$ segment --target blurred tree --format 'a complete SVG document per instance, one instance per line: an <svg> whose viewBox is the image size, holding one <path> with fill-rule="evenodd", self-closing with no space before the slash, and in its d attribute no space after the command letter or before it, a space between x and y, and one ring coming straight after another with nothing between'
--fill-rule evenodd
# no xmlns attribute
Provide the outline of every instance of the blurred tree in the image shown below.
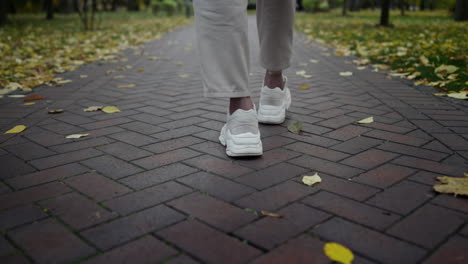
<svg viewBox="0 0 468 264"><path fill-rule="evenodd" d="M405 14L405 9L406 7L405 0L399 0L399 7L401 15L402 16L406 15Z"/></svg>
<svg viewBox="0 0 468 264"><path fill-rule="evenodd" d="M360 0L350 0L350 4L349 7L350 11L358 11L360 10L361 2Z"/></svg>
<svg viewBox="0 0 468 264"><path fill-rule="evenodd" d="M346 16L347 14L347 10L348 0L343 0L342 15L342 16Z"/></svg>
<svg viewBox="0 0 468 264"><path fill-rule="evenodd" d="M455 7L455 21L468 21L468 0L457 0Z"/></svg>
<svg viewBox="0 0 468 264"><path fill-rule="evenodd" d="M127 10L130 11L139 11L139 4L137 0L127 0Z"/></svg>
<svg viewBox="0 0 468 264"><path fill-rule="evenodd" d="M380 24L378 25L383 26L390 26L389 21L389 14L390 4L390 0L382 0L381 3L381 9Z"/></svg>
<svg viewBox="0 0 468 264"><path fill-rule="evenodd" d="M7 15L8 1L4 0L1 0L0 3L0 25L6 24L8 22Z"/></svg>
<svg viewBox="0 0 468 264"><path fill-rule="evenodd" d="M46 19L49 20L53 19L53 14L54 16L53 11L54 11L53 0L45 0L44 5L46 12Z"/></svg>

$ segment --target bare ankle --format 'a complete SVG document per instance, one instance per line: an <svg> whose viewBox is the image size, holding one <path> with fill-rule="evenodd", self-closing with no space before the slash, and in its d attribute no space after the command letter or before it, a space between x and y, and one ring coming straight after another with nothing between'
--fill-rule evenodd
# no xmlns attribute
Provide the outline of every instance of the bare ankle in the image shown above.
<svg viewBox="0 0 468 264"><path fill-rule="evenodd" d="M230 114L233 114L236 110L240 109L245 110L249 110L254 108L253 102L251 98L249 97L240 97L236 98L230 98L230 102L229 109Z"/></svg>
<svg viewBox="0 0 468 264"><path fill-rule="evenodd" d="M281 89L285 88L284 87L284 82L283 78L282 71L271 71L267 70L265 74L264 82L267 87L272 89L278 87Z"/></svg>

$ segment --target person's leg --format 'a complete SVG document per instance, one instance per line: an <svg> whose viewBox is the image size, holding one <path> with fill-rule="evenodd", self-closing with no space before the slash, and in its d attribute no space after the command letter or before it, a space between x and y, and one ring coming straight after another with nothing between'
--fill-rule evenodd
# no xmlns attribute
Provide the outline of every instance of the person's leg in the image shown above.
<svg viewBox="0 0 468 264"><path fill-rule="evenodd" d="M226 124L222 128L219 139L222 144L226 146L226 153L230 156L257 156L263 153L257 117L248 87L249 69L249 55L247 17L247 0L194 0L194 5L197 41L201 64L201 69L205 97L229 97L230 101Z"/></svg>
<svg viewBox="0 0 468 264"><path fill-rule="evenodd" d="M282 89L284 86L282 71L290 66L292 50L293 33L295 6L295 0L257 0L257 25L260 47L260 60L261 64L266 70L264 81L265 85L270 88L280 87Z"/></svg>
<svg viewBox="0 0 468 264"><path fill-rule="evenodd" d="M204 95L207 97L230 97L230 114L239 109L249 110L253 108L253 104L250 98L250 92L248 89L249 65L248 30L247 23L246 0L194 0L194 5L197 40L199 52L201 59L201 69L204 88Z"/></svg>
<svg viewBox="0 0 468 264"><path fill-rule="evenodd" d="M286 83L287 79L283 76L282 71L290 66L292 48L295 4L295 0L257 0L257 25L260 48L260 62L266 71L260 95L260 100L257 117L260 123L275 124L281 124L286 119L286 111L289 107L291 103L291 95Z"/></svg>

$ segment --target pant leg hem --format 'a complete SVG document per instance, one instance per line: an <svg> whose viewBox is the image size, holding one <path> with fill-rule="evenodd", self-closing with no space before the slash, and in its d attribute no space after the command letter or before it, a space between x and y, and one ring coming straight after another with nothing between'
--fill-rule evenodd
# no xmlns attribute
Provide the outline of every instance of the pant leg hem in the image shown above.
<svg viewBox="0 0 468 264"><path fill-rule="evenodd" d="M250 91L245 91L243 92L204 92L204 97L211 98L231 98L244 97L251 96L251 95Z"/></svg>

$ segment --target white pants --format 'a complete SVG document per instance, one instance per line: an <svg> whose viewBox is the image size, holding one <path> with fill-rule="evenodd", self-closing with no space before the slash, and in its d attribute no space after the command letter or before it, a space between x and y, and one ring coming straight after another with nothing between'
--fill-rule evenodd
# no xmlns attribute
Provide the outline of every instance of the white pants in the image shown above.
<svg viewBox="0 0 468 264"><path fill-rule="evenodd" d="M201 70L205 97L238 97L251 96L248 87L248 81L250 65L248 41L247 13L246 8L248 0L194 0L194 8L197 44L201 62ZM257 25L260 48L260 60L261 66L270 71L279 71L290 67L292 45L295 7L295 0L257 0Z"/></svg>

